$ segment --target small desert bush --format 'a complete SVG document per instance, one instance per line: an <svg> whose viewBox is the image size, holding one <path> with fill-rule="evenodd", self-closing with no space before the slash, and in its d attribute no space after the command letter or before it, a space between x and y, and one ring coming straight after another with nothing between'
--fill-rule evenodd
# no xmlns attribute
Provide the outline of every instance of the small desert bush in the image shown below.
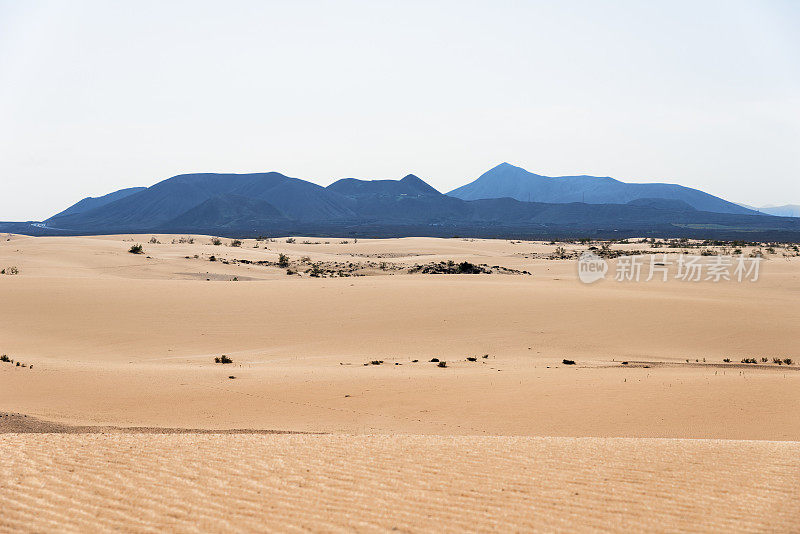
<svg viewBox="0 0 800 534"><path fill-rule="evenodd" d="M220 246L222 243L221 239L217 237L213 237L211 240L211 244L216 246Z"/></svg>
<svg viewBox="0 0 800 534"><path fill-rule="evenodd" d="M786 358L782 361L787 365L791 365L793 364L793 360L790 358Z"/></svg>
<svg viewBox="0 0 800 534"><path fill-rule="evenodd" d="M469 274L474 274L482 271L473 264L469 262L465 261L458 264L458 273Z"/></svg>
<svg viewBox="0 0 800 534"><path fill-rule="evenodd" d="M562 360L562 364L567 365L574 365L576 364L574 360L564 359Z"/></svg>
<svg viewBox="0 0 800 534"><path fill-rule="evenodd" d="M233 247L241 247L242 243L242 241L240 240L232 240L230 246Z"/></svg>
<svg viewBox="0 0 800 534"><path fill-rule="evenodd" d="M477 360L477 357L466 357L467 361L474 362L478 361Z"/></svg>
<svg viewBox="0 0 800 534"><path fill-rule="evenodd" d="M432 363L438 363L440 360L437 358L433 358L429 361Z"/></svg>
<svg viewBox="0 0 800 534"><path fill-rule="evenodd" d="M154 236L153 235L149 241L150 244L160 244L161 242Z"/></svg>
<svg viewBox="0 0 800 534"><path fill-rule="evenodd" d="M296 241L296 239L294 238L288 238L284 241L289 244L294 244Z"/></svg>
<svg viewBox="0 0 800 534"><path fill-rule="evenodd" d="M141 244L135 244L130 247L129 252L129 253L136 254L143 254L143 248Z"/></svg>
<svg viewBox="0 0 800 534"><path fill-rule="evenodd" d="M2 354L4 355L0 356L0 362L4 362L8 363L12 361L10 359L6 354Z"/></svg>
<svg viewBox="0 0 800 534"><path fill-rule="evenodd" d="M728 363L732 362L730 358L725 358L724 357L723 362Z"/></svg>
<svg viewBox="0 0 800 534"><path fill-rule="evenodd" d="M7 268L0 271L0 274L7 275L17 275L19 274L19 270L16 266L12 266Z"/></svg>
<svg viewBox="0 0 800 534"><path fill-rule="evenodd" d="M447 366L447 365L446 361L439 361L437 365L437 367L442 368L446 368Z"/></svg>
<svg viewBox="0 0 800 534"><path fill-rule="evenodd" d="M220 357L215 357L215 363L226 364L230 364L234 361L225 355L223 355Z"/></svg>
<svg viewBox="0 0 800 534"><path fill-rule="evenodd" d="M284 268L288 267L289 263L289 257L286 255L282 253L279 254L278 265L279 267Z"/></svg>

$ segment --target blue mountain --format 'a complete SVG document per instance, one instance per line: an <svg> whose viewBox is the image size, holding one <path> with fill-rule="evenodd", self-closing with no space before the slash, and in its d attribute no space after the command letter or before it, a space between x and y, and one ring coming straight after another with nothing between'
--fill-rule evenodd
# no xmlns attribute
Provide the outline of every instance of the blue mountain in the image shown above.
<svg viewBox="0 0 800 534"><path fill-rule="evenodd" d="M674 184L658 183L639 184L622 182L611 177L577 176L549 177L532 173L522 168L507 163L503 163L488 171L472 182L451 191L446 194L465 200L472 200L507 197L522 201L549 203L559 203L582 202L590 204L626 204L632 201L642 199L665 199L681 201L698 210L712 212L738 214L755 214L754 211L698 190Z"/></svg>

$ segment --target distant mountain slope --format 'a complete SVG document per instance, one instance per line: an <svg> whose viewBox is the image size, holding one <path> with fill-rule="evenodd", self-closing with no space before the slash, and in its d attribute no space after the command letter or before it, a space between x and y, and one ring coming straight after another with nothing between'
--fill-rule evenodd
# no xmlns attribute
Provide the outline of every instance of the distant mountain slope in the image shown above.
<svg viewBox="0 0 800 534"><path fill-rule="evenodd" d="M145 187L132 187L123 189L98 197L87 197L74 204L61 212L52 217L56 217L86 212L96 208L131 195L147 188Z"/></svg>
<svg viewBox="0 0 800 534"><path fill-rule="evenodd" d="M266 201L287 217L297 219L331 219L353 216L347 205L353 201L318 185L274 172L247 174L215 174L209 173L177 175L136 193L87 211L51 218L46 222L53 226L67 228L75 227L89 229L109 227L117 228L132 227L145 229L162 226L212 198L229 194Z"/></svg>
<svg viewBox="0 0 800 534"><path fill-rule="evenodd" d="M770 206L759 208L758 207L758 211L772 215L778 216L789 217L800 217L800 205L784 205L782 206Z"/></svg>
<svg viewBox="0 0 800 534"><path fill-rule="evenodd" d="M761 213L775 216L790 217L800 217L800 205L790 205L774 206L754 207L741 204L740 205L749 209L755 210Z"/></svg>
<svg viewBox="0 0 800 534"><path fill-rule="evenodd" d="M655 198L639 198L627 202L626 205L633 206L647 207L655 209L664 209L678 211L696 211L695 208L684 201L675 199Z"/></svg>
<svg viewBox="0 0 800 534"><path fill-rule="evenodd" d="M426 196L430 195L439 196L440 192L413 174L409 174L400 180L363 180L352 178L341 179L328 186L327 189L347 196L358 197L378 195L383 196Z"/></svg>
<svg viewBox="0 0 800 534"><path fill-rule="evenodd" d="M657 183L647 184L625 183L609 177L577 176L551 177L538 175L507 163L502 163L482 175L473 182L450 191L448 195L467 200L508 197L523 201L554 203L583 202L591 204L625 204L633 200L658 198L682 201L698 210L723 213L753 214L751 210L703 192L678 185Z"/></svg>
<svg viewBox="0 0 800 534"><path fill-rule="evenodd" d="M266 201L233 194L224 194L209 199L165 224L169 227L190 229L197 228L256 228L278 222L284 222L288 220L280 211Z"/></svg>

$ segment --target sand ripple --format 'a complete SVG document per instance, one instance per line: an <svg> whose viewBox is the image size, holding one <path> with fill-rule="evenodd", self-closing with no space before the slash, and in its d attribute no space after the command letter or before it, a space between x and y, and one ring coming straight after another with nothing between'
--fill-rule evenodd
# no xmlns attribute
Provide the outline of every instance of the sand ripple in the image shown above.
<svg viewBox="0 0 800 534"><path fill-rule="evenodd" d="M0 530L81 532L101 530L150 531L384 531L576 531L797 531L800 509L800 442L650 439L306 435L0 434Z"/></svg>

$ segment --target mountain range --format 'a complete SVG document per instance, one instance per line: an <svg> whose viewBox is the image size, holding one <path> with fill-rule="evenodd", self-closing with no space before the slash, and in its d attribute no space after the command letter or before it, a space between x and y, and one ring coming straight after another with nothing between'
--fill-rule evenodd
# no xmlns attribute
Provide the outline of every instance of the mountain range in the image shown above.
<svg viewBox="0 0 800 534"><path fill-rule="evenodd" d="M658 183L625 183L610 177L576 176L549 177L532 173L508 163L502 163L482 175L474 181L451 191L446 194L466 200L507 197L522 201L532 201L550 203L582 202L592 204L624 204L631 201L644 198L658 198L682 201L698 210L723 213L746 214L755 214L753 210L694 189L674 184Z"/></svg>
<svg viewBox="0 0 800 534"><path fill-rule="evenodd" d="M800 220L766 215L703 192L673 184L629 184L614 179L586 176L544 177L504 162L467 184L444 195L414 174L398 180L363 180L345 177L326 187L275 172L244 174L197 173L174 176L149 187L124 189L100 197L84 199L41 223L29 224L28 234L79 234L135 232L184 232L238 235L292 233L324 235L400 236L415 235L500 237L515 236L706 236L724 238L751 238L800 239ZM27 223L0 223L0 231L17 231Z"/></svg>

